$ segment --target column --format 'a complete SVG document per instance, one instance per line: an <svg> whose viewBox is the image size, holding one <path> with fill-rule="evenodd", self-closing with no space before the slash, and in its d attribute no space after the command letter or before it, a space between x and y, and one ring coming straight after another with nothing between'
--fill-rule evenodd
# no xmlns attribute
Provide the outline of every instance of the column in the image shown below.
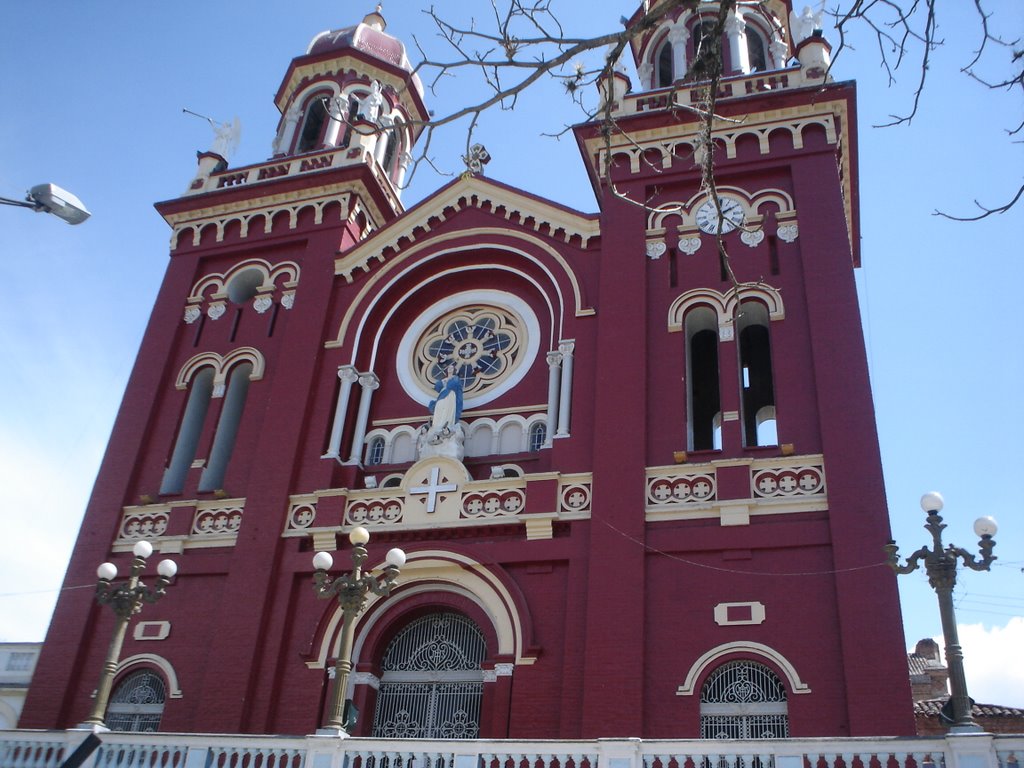
<svg viewBox="0 0 1024 768"><path fill-rule="evenodd" d="M380 385L378 377L371 372L359 374L358 380L361 390L361 394L355 429L353 436L352 451L347 463L358 465L361 461L364 439L366 432L372 394Z"/></svg>
<svg viewBox="0 0 1024 768"><path fill-rule="evenodd" d="M328 115L324 141L324 145L328 147L335 147L338 143L338 137L348 117L348 97L342 94L338 94L327 100L326 109Z"/></svg>
<svg viewBox="0 0 1024 768"><path fill-rule="evenodd" d="M564 437L569 435L569 427L571 403L574 340L564 340L559 343L558 350L562 358L562 365L561 382L556 436Z"/></svg>
<svg viewBox="0 0 1024 768"><path fill-rule="evenodd" d="M685 75L687 71L687 46L690 35L683 22L677 21L669 30L667 37L672 46L673 66L673 81L681 80Z"/></svg>
<svg viewBox="0 0 1024 768"><path fill-rule="evenodd" d="M557 351L548 352L546 358L549 366L548 399L545 446L550 446L555 433L559 411L558 399L559 395L559 378L562 359L562 354Z"/></svg>
<svg viewBox="0 0 1024 768"><path fill-rule="evenodd" d="M745 73L749 71L749 63L745 32L745 22L738 8L729 13L725 25L725 30L728 38L730 53L730 61L732 69L736 72L741 72Z"/></svg>
<svg viewBox="0 0 1024 768"><path fill-rule="evenodd" d="M347 413L347 407L351 392L352 386L358 379L358 373L352 365L343 365L338 368L337 374L342 383L336 405L328 449L321 458L331 458L340 459L340 449L345 420Z"/></svg>

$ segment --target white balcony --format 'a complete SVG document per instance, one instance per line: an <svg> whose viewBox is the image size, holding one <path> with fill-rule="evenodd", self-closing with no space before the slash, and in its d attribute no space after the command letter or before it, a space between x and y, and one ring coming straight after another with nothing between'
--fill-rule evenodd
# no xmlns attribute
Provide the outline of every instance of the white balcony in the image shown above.
<svg viewBox="0 0 1024 768"><path fill-rule="evenodd" d="M572 741L468 740L402 740L313 736L303 737L152 733L100 733L101 744L81 766L85 768L405 768L1018 768L1024 755L1024 735L961 734L942 737L895 738L797 739L750 741L605 739ZM90 734L86 731L20 731L0 731L0 768L58 768Z"/></svg>

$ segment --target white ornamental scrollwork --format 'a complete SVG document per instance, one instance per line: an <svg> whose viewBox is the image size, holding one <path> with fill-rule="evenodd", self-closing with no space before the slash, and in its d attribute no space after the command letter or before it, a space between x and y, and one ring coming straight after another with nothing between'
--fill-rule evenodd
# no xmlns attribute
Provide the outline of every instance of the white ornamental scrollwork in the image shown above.
<svg viewBox="0 0 1024 768"><path fill-rule="evenodd" d="M207 311L207 314L210 319L215 321L224 315L226 311L226 306L224 302L215 302L210 305Z"/></svg>
<svg viewBox="0 0 1024 768"><path fill-rule="evenodd" d="M740 236L741 241L746 245L753 248L760 244L764 240L765 236L763 229L758 229L754 230L744 230Z"/></svg>
<svg viewBox="0 0 1024 768"><path fill-rule="evenodd" d="M295 295L295 291L287 291L282 294L281 300L281 304L286 310L290 310L294 305Z"/></svg>
<svg viewBox="0 0 1024 768"><path fill-rule="evenodd" d="M271 296L267 295L256 296L253 302L253 307L257 313L262 314L266 312L273 305L273 300Z"/></svg>
<svg viewBox="0 0 1024 768"><path fill-rule="evenodd" d="M687 238L679 238L679 249L688 255L694 255L701 246L702 241L700 237L691 237Z"/></svg>
<svg viewBox="0 0 1024 768"><path fill-rule="evenodd" d="M652 260L656 260L666 253L667 247L664 242L648 242L646 245L646 256Z"/></svg>
<svg viewBox="0 0 1024 768"><path fill-rule="evenodd" d="M183 319L186 324L191 324L198 320L202 313L199 307L194 305L185 307Z"/></svg>
<svg viewBox="0 0 1024 768"><path fill-rule="evenodd" d="M777 234L779 238L788 243L794 242L798 237L799 232L797 223L791 223L778 226Z"/></svg>

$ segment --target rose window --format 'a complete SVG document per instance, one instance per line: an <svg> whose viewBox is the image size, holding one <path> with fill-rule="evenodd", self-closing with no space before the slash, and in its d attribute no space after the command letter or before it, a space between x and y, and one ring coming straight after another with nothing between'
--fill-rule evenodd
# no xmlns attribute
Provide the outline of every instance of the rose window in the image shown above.
<svg viewBox="0 0 1024 768"><path fill-rule="evenodd" d="M432 392L434 382L444 378L446 371L453 366L463 385L464 393L468 396L481 393L504 379L521 364L526 343L524 325L518 317L509 310L495 307L463 308L446 315L426 328L416 343L414 365L419 382Z"/></svg>

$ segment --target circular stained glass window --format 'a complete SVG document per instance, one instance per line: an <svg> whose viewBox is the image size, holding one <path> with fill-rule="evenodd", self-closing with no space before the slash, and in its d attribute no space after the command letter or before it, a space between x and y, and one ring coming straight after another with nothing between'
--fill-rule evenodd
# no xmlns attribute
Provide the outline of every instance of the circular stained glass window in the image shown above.
<svg viewBox="0 0 1024 768"><path fill-rule="evenodd" d="M447 370L452 367L461 379L466 398L481 393L508 376L520 364L525 338L525 330L520 319L511 311L496 307L476 307L457 310L448 314L429 326L420 337L416 345L414 366L418 379L432 390L434 382L443 378Z"/></svg>
<svg viewBox="0 0 1024 768"><path fill-rule="evenodd" d="M425 406L436 396L435 383L443 378L452 366L462 382L466 407L478 407L499 397L520 382L538 353L540 332L536 316L528 304L520 298L504 291L478 290L453 295L431 307L413 321L400 343L397 360L399 376L403 387L412 398Z"/></svg>

